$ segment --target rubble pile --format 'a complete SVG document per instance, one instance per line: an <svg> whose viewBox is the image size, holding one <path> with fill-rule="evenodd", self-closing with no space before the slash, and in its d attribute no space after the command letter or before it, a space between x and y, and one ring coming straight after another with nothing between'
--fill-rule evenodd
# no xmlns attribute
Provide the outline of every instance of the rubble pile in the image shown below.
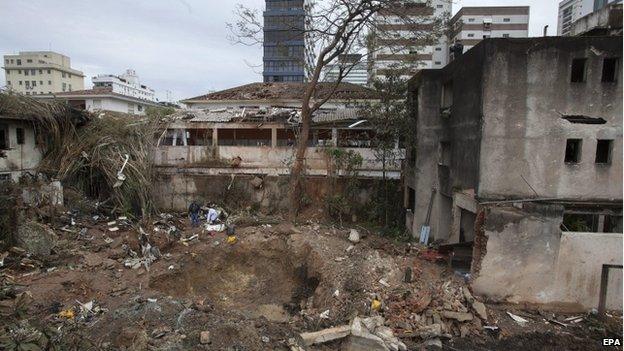
<svg viewBox="0 0 624 351"><path fill-rule="evenodd" d="M418 338L424 341L430 340L449 339L456 337L463 338L471 336L482 336L483 327L488 322L487 309L483 303L475 299L466 286L459 286L448 281L442 285L417 292L403 291L392 294L388 299L386 315L388 316L388 323L402 338Z"/></svg>

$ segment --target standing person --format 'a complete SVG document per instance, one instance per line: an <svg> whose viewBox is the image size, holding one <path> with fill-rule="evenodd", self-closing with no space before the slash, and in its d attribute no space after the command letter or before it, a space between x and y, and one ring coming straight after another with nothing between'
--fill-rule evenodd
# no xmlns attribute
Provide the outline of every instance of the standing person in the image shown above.
<svg viewBox="0 0 624 351"><path fill-rule="evenodd" d="M197 202L193 201L190 205L188 211L192 226L197 227L200 223L200 207L197 203Z"/></svg>

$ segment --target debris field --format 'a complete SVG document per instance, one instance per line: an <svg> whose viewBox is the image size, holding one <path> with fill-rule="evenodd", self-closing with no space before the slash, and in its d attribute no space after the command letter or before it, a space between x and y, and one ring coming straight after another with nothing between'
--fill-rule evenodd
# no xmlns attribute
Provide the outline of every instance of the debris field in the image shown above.
<svg viewBox="0 0 624 351"><path fill-rule="evenodd" d="M435 349L468 350L526 350L528 344L544 350L600 350L602 338L621 335L621 316L612 316L605 322L590 314L553 313L529 306L501 304L474 296L464 278L443 265L419 258L425 248L411 243L397 242L380 236L374 230L356 229L311 220L294 225L278 217L259 217L243 213L232 216L236 222L236 241L229 241L225 232L209 231L203 226L193 228L183 214L162 214L154 219L136 222L126 217L112 217L63 212L47 225L28 221L24 230L47 233L46 241L30 240L22 248L14 247L1 255L2 291L0 305L4 326L0 341L4 347L31 343L43 350L63 346L59 349L105 350L408 350Z"/></svg>

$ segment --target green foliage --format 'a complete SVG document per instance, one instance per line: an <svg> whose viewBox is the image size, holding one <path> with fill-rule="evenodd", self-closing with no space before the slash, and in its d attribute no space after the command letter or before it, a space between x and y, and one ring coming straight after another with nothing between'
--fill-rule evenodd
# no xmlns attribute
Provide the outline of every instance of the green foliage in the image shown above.
<svg viewBox="0 0 624 351"><path fill-rule="evenodd" d="M328 176L330 193L326 199L326 207L328 214L332 217L337 218L341 224L343 220L343 216L347 216L353 213L357 193L359 185L358 174L357 170L361 167L363 160L362 156L358 153L351 150L346 150L338 148L328 148L325 151L329 159L328 166ZM345 184L339 184L339 180L342 175Z"/></svg>
<svg viewBox="0 0 624 351"><path fill-rule="evenodd" d="M373 87L380 98L379 101L365 104L361 109L370 127L376 132L372 143L376 160L382 165L382 182L375 190L376 195L370 206L369 218L373 219L383 224L384 230L390 233L403 233L404 224L403 195L399 184L388 179L387 174L388 170L400 168L400 160L405 157L404 147L415 144L414 118L407 102L407 83L401 76L401 70L390 71L386 74L386 80L373 80Z"/></svg>

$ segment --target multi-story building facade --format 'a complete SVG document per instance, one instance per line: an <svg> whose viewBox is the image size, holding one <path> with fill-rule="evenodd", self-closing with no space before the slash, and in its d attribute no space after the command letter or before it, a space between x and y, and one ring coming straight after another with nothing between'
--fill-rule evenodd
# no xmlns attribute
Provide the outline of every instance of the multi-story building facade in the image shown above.
<svg viewBox="0 0 624 351"><path fill-rule="evenodd" d="M483 39L488 38L524 38L528 37L528 32L530 9L528 6L520 6L516 7L462 7L452 18L449 23L451 44L460 43L463 45L463 51L467 51Z"/></svg>
<svg viewBox="0 0 624 351"><path fill-rule="evenodd" d="M403 174L405 187L406 225L415 235L443 242L443 249L461 253L467 249L473 292L504 300L509 297L518 302L573 304L582 310L598 308L600 299L609 310L622 308L622 54L622 38L613 37L545 37L508 40L487 38L440 70L422 70L410 81L409 88L415 123L416 142L408 150ZM604 270L620 266L611 272L604 295L600 286Z"/></svg>
<svg viewBox="0 0 624 351"><path fill-rule="evenodd" d="M600 10L607 5L611 3L621 3L621 0L562 0L559 4L559 10L557 36L568 36L573 35L572 30L573 24L580 19L592 13Z"/></svg>
<svg viewBox="0 0 624 351"><path fill-rule="evenodd" d="M263 76L264 82L302 82L306 80L307 65L311 54L306 41L306 22L307 0L266 0L266 9L264 13Z"/></svg>
<svg viewBox="0 0 624 351"><path fill-rule="evenodd" d="M61 54L49 51L28 51L17 54L4 56L4 67L6 83L7 88L19 93L30 95L37 95L52 94L58 92L65 92L84 89L84 76L83 72L71 68L70 58Z"/></svg>
<svg viewBox="0 0 624 351"><path fill-rule="evenodd" d="M447 37L441 33L437 38L427 38L433 30L436 23L441 23L443 17L449 15L451 11L451 2L444 0L413 0L402 2L397 4L396 8L380 11L374 18L376 30L369 54L371 60L370 77L383 79L390 70L400 70L404 72L404 77L408 78L419 69L434 68L441 68L447 63L448 51ZM417 35L419 39L410 39Z"/></svg>
<svg viewBox="0 0 624 351"><path fill-rule="evenodd" d="M140 99L152 101L157 101L154 90L140 83L139 78L134 70L128 69L125 73L118 76L116 75L105 74L92 77L94 88L111 88L112 92L123 95Z"/></svg>
<svg viewBox="0 0 624 351"><path fill-rule="evenodd" d="M368 63L362 60L363 55L359 54L347 54L340 57L336 63L327 66L323 78L323 82L336 82L342 74L343 77L342 82L360 85L366 85L368 82Z"/></svg>

